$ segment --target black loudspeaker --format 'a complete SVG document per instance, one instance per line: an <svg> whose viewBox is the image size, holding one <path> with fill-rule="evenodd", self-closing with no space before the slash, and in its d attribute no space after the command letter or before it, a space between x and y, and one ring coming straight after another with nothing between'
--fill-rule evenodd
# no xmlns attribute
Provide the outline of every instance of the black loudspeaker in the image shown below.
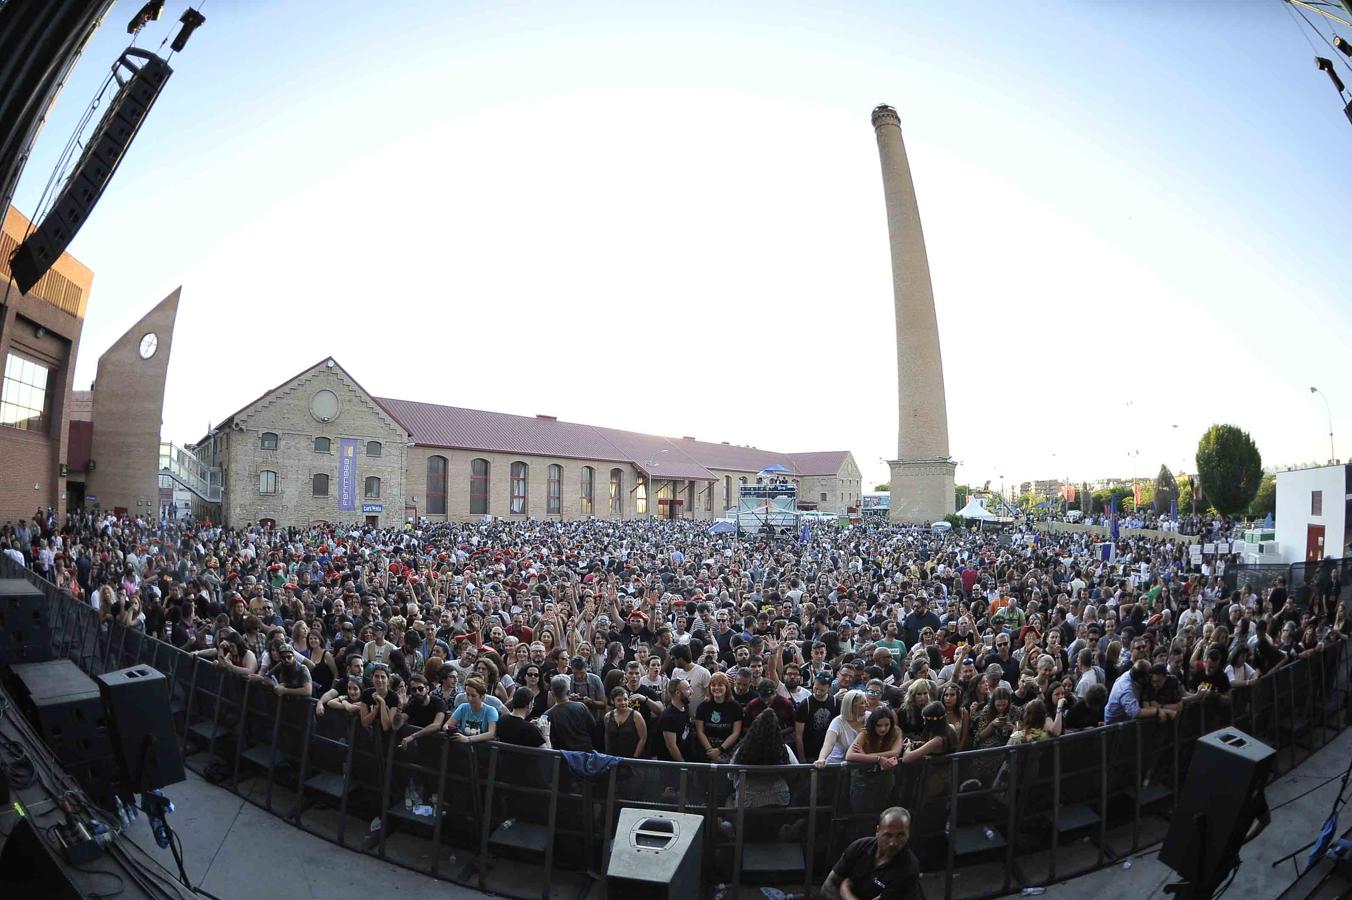
<svg viewBox="0 0 1352 900"><path fill-rule="evenodd" d="M177 783L185 779L184 765L172 726L169 685L163 674L150 666L140 665L100 675L96 680L111 722L114 746L119 764L125 776L124 790L139 793Z"/></svg>
<svg viewBox="0 0 1352 900"><path fill-rule="evenodd" d="M1227 728L1205 735L1196 742L1186 781L1177 804L1159 858L1193 886L1195 896L1210 896L1226 875L1255 820L1267 816L1265 789L1276 754L1273 749L1237 729Z"/></svg>
<svg viewBox="0 0 1352 900"><path fill-rule="evenodd" d="M92 211L172 71L165 61L144 50L129 47L113 67L114 76L118 79L120 87L99 123L93 137L64 188L43 220L15 252L11 264L14 281L25 294L37 283L66 248ZM139 66L133 59L142 60Z"/></svg>
<svg viewBox="0 0 1352 900"><path fill-rule="evenodd" d="M22 817L16 824L0 850L0 885L4 886L6 896L32 898L40 897L44 900L80 900L85 896L69 879L50 848L34 829L27 817Z"/></svg>
<svg viewBox="0 0 1352 900"><path fill-rule="evenodd" d="M9 578L0 580L0 665L52 660L53 652L49 605L45 595L25 579Z"/></svg>
<svg viewBox="0 0 1352 900"><path fill-rule="evenodd" d="M90 772L96 776L110 773L113 750L103 702L97 685L70 660L56 660L47 662L19 664L12 667L15 700L59 762L76 773L81 783L87 783L81 767L95 766Z"/></svg>

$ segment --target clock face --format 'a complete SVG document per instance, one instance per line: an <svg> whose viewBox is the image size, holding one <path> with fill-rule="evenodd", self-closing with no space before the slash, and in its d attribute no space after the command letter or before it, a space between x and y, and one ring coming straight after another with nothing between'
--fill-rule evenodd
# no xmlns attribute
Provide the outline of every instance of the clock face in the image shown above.
<svg viewBox="0 0 1352 900"><path fill-rule="evenodd" d="M158 346L158 339L155 333L151 332L144 335L141 340L139 346L139 354L142 359L149 360L155 353Z"/></svg>
<svg viewBox="0 0 1352 900"><path fill-rule="evenodd" d="M339 400L333 391L325 389L314 393L310 403L310 410L314 418L322 422L328 422L335 418L339 411Z"/></svg>

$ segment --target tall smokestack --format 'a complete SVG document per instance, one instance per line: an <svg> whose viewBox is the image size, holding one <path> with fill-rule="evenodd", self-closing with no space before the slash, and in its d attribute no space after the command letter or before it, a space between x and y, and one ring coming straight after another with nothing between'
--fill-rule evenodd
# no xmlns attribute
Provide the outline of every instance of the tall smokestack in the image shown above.
<svg viewBox="0 0 1352 900"><path fill-rule="evenodd" d="M950 458L942 361L932 287L919 210L896 109L880 104L871 115L879 150L890 241L896 323L899 419L897 460L891 461L891 520L910 522L932 522L954 511L954 476L956 465Z"/></svg>

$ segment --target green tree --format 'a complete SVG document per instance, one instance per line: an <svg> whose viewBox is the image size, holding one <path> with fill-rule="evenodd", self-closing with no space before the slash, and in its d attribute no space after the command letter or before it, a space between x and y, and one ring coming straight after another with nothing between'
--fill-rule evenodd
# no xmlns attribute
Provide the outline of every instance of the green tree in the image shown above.
<svg viewBox="0 0 1352 900"><path fill-rule="evenodd" d="M890 492L891 487L890 482L886 482L879 484L875 485L873 490L876 492Z"/></svg>
<svg viewBox="0 0 1352 900"><path fill-rule="evenodd" d="M1203 496L1221 515L1233 515L1243 512L1253 500L1258 491L1262 474L1261 454L1250 436L1236 425L1212 425L1199 441L1196 457Z"/></svg>
<svg viewBox="0 0 1352 900"><path fill-rule="evenodd" d="M1191 480L1183 473L1179 473L1181 477L1176 477L1176 482L1178 489L1178 507L1180 515L1192 513L1192 501L1193 497Z"/></svg>
<svg viewBox="0 0 1352 900"><path fill-rule="evenodd" d="M1156 514L1165 514L1169 512L1171 503L1179 500L1179 487L1177 481L1166 465L1162 465L1154 483L1153 509ZM1180 513L1183 505L1179 503Z"/></svg>
<svg viewBox="0 0 1352 900"><path fill-rule="evenodd" d="M972 491L970 485L955 485L955 509L962 509L967 503Z"/></svg>
<svg viewBox="0 0 1352 900"><path fill-rule="evenodd" d="M1269 514L1275 515L1275 476L1266 473L1262 476L1258 490L1248 509L1248 516L1257 519L1262 519Z"/></svg>

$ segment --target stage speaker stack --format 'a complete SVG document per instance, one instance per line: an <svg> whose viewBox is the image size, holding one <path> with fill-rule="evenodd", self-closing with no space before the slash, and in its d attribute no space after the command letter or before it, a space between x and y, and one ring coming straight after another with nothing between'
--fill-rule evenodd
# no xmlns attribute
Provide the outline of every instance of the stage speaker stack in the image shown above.
<svg viewBox="0 0 1352 900"><path fill-rule="evenodd" d="M674 900L701 896L702 845L700 834L704 820L702 816L636 808L625 808L620 810L606 875L606 894L609 900Z"/></svg>
<svg viewBox="0 0 1352 900"><path fill-rule="evenodd" d="M44 662L53 659L53 646L48 601L43 592L26 580L18 578L0 579L0 666L22 663Z"/></svg>
<svg viewBox="0 0 1352 900"><path fill-rule="evenodd" d="M46 745L62 766L74 776L97 803L111 802L111 793L116 772L115 760L108 721L98 685L68 659L24 664L11 666L10 693Z"/></svg>
<svg viewBox="0 0 1352 900"><path fill-rule="evenodd" d="M1249 830L1256 820L1262 819L1265 826L1268 817L1265 790L1277 752L1239 729L1225 728L1197 739L1186 779L1158 858L1188 882L1184 896L1210 897L1235 864L1240 847L1250 837Z"/></svg>
<svg viewBox="0 0 1352 900"><path fill-rule="evenodd" d="M140 793L180 782L185 779L184 765L172 726L169 685L164 675L150 666L138 665L98 676L97 683L111 726L114 750L122 775L123 792Z"/></svg>

